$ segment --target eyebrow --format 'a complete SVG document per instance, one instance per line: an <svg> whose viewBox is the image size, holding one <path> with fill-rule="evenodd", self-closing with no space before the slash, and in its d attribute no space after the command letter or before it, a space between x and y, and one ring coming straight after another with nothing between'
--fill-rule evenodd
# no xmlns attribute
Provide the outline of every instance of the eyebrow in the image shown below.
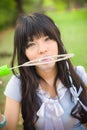
<svg viewBox="0 0 87 130"><path fill-rule="evenodd" d="M34 43L34 41L29 41L28 44L30 44Z"/></svg>
<svg viewBox="0 0 87 130"><path fill-rule="evenodd" d="M28 41L27 45L35 43L34 41ZM45 38L50 37L47 35L45 36L43 37Z"/></svg>

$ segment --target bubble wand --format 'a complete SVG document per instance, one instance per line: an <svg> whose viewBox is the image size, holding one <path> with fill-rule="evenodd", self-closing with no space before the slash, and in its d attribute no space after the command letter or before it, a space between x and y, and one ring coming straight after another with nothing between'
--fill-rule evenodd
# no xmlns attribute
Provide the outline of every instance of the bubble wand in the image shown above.
<svg viewBox="0 0 87 130"><path fill-rule="evenodd" d="M60 55L46 56L45 57L34 60L29 61L17 66L10 68L6 65L1 66L0 69L0 76L4 76L10 74L12 69L15 69L21 67L34 66L39 65L48 64L61 61L64 60L65 60L74 56L74 54L60 54Z"/></svg>

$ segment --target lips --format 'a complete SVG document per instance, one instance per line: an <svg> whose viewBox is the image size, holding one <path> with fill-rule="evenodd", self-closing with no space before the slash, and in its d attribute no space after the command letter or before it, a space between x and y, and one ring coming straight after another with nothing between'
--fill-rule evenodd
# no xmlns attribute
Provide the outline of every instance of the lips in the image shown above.
<svg viewBox="0 0 87 130"><path fill-rule="evenodd" d="M43 63L48 62L50 62L54 59L50 56L46 56L46 57L41 58L40 57L39 62Z"/></svg>

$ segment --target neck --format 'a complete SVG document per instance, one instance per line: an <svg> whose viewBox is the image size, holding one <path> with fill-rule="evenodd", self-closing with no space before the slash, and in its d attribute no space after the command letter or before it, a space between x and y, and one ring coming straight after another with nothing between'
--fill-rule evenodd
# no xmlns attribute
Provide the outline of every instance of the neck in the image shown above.
<svg viewBox="0 0 87 130"><path fill-rule="evenodd" d="M47 71L43 71L39 69L40 70L37 70L38 73L49 85L53 86L55 77L56 77L57 72L57 68L55 67L54 69Z"/></svg>

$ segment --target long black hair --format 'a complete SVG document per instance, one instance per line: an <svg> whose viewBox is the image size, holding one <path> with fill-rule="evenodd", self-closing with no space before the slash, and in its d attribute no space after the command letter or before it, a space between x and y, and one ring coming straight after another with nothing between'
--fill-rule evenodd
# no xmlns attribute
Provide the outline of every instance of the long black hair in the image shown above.
<svg viewBox="0 0 87 130"><path fill-rule="evenodd" d="M58 53L61 54L65 54L67 53L62 42L60 32L58 28L55 24L53 20L44 14L37 13L33 13L29 15L23 15L18 18L15 31L14 42L14 50L12 62L12 67L14 66L15 60L17 56L18 65L22 64L25 62L30 61L28 60L25 54L25 50L27 46L27 44L29 40L33 40L33 37L39 37L43 35L43 34L50 37L52 39L56 41L58 45ZM23 124L24 128L24 130L35 130L34 120L36 116L36 113L39 108L41 104L41 102L36 92L41 78L37 73L35 69L35 67L20 67L19 70L21 83L22 95L22 102L21 100L22 108L22 115L24 120ZM84 83L82 82L80 78L76 73L72 64L70 60L69 59L64 61L56 63L57 65L58 72L55 78L54 82L54 86L56 86L57 79L59 78L66 87L69 88L71 85L71 83L69 79L69 75L71 75L73 83L76 87L78 92L80 86L84 87L83 88L83 91L80 96L80 98L85 105L87 105L87 97L85 100L86 91ZM13 69L13 73L16 74L14 70ZM66 62L68 63L68 68L66 63ZM55 88L56 90L56 87Z"/></svg>

